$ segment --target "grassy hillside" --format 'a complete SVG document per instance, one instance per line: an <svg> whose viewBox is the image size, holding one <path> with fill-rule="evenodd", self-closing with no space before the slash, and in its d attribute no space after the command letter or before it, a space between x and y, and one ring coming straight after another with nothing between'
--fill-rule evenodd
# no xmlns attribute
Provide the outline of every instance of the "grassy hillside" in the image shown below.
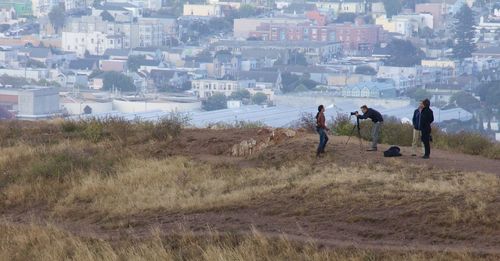
<svg viewBox="0 0 500 261"><path fill-rule="evenodd" d="M157 124L124 122L119 120L77 122L0 122L0 260L61 260L69 258L80 260L360 260L500 259L500 177L494 174L441 169L425 165L413 165L396 158L383 163L340 160L335 151L320 159L313 158L316 136L300 132L291 139L275 139L246 157L231 157L231 149L242 141L252 139L261 145L276 133L259 129L236 129L214 130L184 129L180 119L167 119ZM333 139L333 150L341 150Z"/></svg>

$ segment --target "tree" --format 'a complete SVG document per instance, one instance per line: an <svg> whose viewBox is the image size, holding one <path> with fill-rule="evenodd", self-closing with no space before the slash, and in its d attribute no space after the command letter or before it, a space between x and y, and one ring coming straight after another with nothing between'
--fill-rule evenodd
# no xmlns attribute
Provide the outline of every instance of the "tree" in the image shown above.
<svg viewBox="0 0 500 261"><path fill-rule="evenodd" d="M65 14L63 9L59 6L56 6L52 8L52 9L48 14L50 22L57 34L59 32L59 28L60 29L64 26L65 22Z"/></svg>
<svg viewBox="0 0 500 261"><path fill-rule="evenodd" d="M430 99L432 95L432 94L427 91L427 90L421 88L417 88L415 89L409 90L407 94L408 96L408 97L412 98L416 101L421 101L425 99Z"/></svg>
<svg viewBox="0 0 500 261"><path fill-rule="evenodd" d="M478 88L478 94L481 100L489 110L494 110L499 112L500 115L500 80L496 80L498 81L494 81L480 85Z"/></svg>
<svg viewBox="0 0 500 261"><path fill-rule="evenodd" d="M121 73L117 72L107 72L104 74L103 81L103 89L106 90L110 90L117 89L121 91L128 92L136 91L136 87L133 82L133 80L129 77Z"/></svg>
<svg viewBox="0 0 500 261"><path fill-rule="evenodd" d="M475 49L474 36L475 38L475 28L474 15L472 11L467 4L464 4L459 11L454 17L456 19L453 30L455 41L453 47L453 57L462 60L465 58L471 57L472 53Z"/></svg>
<svg viewBox="0 0 500 261"><path fill-rule="evenodd" d="M393 15L397 15L401 10L402 8L402 4L400 0L383 0L383 2L386 13L387 18L391 18Z"/></svg>
<svg viewBox="0 0 500 261"><path fill-rule="evenodd" d="M245 89L241 89L237 91L236 91L231 94L230 99L237 100L250 99L251 97L251 95L249 91Z"/></svg>
<svg viewBox="0 0 500 261"><path fill-rule="evenodd" d="M129 70L135 72L138 70L142 62L146 60L144 55L133 55L128 57L127 64Z"/></svg>
<svg viewBox="0 0 500 261"><path fill-rule="evenodd" d="M469 93L465 92L458 92L460 93L453 94L450 98L450 103L454 103L459 107L464 109L470 112L472 112L480 108L481 107L480 102L479 100L478 100L473 96Z"/></svg>
<svg viewBox="0 0 500 261"><path fill-rule="evenodd" d="M237 14L237 17L241 18L245 18L255 16L259 14L258 10L254 7L252 5L244 4L240 6L240 7Z"/></svg>
<svg viewBox="0 0 500 261"><path fill-rule="evenodd" d="M267 95L261 92L258 92L252 96L252 101L254 104L258 104L260 105L266 102L267 100Z"/></svg>
<svg viewBox="0 0 500 261"><path fill-rule="evenodd" d="M376 75L377 73L377 72L373 67L366 65L356 66L355 72L356 74L371 75Z"/></svg>
<svg viewBox="0 0 500 261"><path fill-rule="evenodd" d="M389 58L385 60L385 64L389 66L410 67L420 64L422 59L425 55L422 50L416 47L409 41L396 39L390 42L386 48L388 49L390 56Z"/></svg>
<svg viewBox="0 0 500 261"><path fill-rule="evenodd" d="M228 108L227 107L227 98L224 94L220 93L217 93L207 98L207 100L203 102L203 109L209 111L224 109Z"/></svg>

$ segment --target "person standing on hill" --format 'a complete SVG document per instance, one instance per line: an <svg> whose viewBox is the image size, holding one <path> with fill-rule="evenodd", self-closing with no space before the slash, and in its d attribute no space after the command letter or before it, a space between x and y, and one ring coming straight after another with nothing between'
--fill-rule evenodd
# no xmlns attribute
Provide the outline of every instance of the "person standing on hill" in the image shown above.
<svg viewBox="0 0 500 261"><path fill-rule="evenodd" d="M413 132L412 151L412 156L416 156L417 154L417 148L419 145L419 143L422 143L421 138L420 124L420 120L421 112L424 107L422 101L419 104L418 108L414 111L412 122L413 122Z"/></svg>
<svg viewBox="0 0 500 261"><path fill-rule="evenodd" d="M371 108L369 108L365 105L364 105L360 107L361 111L362 109L363 115L360 115L356 110L355 115L358 119L371 119L373 123L372 132L372 142L371 147L366 151L377 151L377 146L380 134L383 121L383 117L382 117L381 113Z"/></svg>
<svg viewBox="0 0 500 261"><path fill-rule="evenodd" d="M327 143L329 139L327 133L328 130L329 132L329 128L326 126L326 122L324 114L325 109L323 105L318 106L318 112L316 115L316 131L318 132L320 140L319 143L317 150L316 157L320 157L321 154L325 153L325 148Z"/></svg>
<svg viewBox="0 0 500 261"><path fill-rule="evenodd" d="M420 114L420 123L421 139L424 145L424 150L425 152L423 157L421 158L428 159L429 159L430 155L430 143L432 138L431 137L431 124L433 123L434 119L433 112L430 108L430 103L429 99L422 100L423 108Z"/></svg>

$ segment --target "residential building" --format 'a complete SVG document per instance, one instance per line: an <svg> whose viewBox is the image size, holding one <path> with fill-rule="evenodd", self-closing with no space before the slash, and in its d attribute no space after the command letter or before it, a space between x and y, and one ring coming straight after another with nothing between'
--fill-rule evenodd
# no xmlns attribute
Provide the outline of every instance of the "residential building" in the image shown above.
<svg viewBox="0 0 500 261"><path fill-rule="evenodd" d="M396 15L391 18L387 18L386 16L381 16L376 19L375 23L383 27L383 29L389 32L393 33L397 33L407 37L413 36L421 30L426 27L433 29L434 25L432 15L426 13L424 14L412 14Z"/></svg>
<svg viewBox="0 0 500 261"><path fill-rule="evenodd" d="M186 16L193 16L214 17L223 17L224 15L222 11L222 7L221 5L213 4L184 4L183 9L183 15Z"/></svg>
<svg viewBox="0 0 500 261"><path fill-rule="evenodd" d="M380 66L377 74L377 78L388 79L393 79L395 86L398 90L417 87L422 85L422 69L420 66L408 67L383 66L382 66Z"/></svg>
<svg viewBox="0 0 500 261"><path fill-rule="evenodd" d="M250 37L257 38L266 41L297 41L330 42L334 41L341 42L344 52L357 54L362 53L371 53L376 45L385 40L385 35L381 26L365 24L362 19L356 19L356 23L333 24L325 26L317 26L310 23L291 25L286 23L280 24L275 24L263 23L254 30L249 33Z"/></svg>
<svg viewBox="0 0 500 261"><path fill-rule="evenodd" d="M438 29L443 27L444 25L444 20L446 16L446 4L444 3L419 3L415 5L415 13L423 14L426 13L431 14L433 18L433 23L434 27Z"/></svg>
<svg viewBox="0 0 500 261"><path fill-rule="evenodd" d="M185 72L170 69L162 68L158 68L156 69L152 69L149 74L149 80L151 81L150 85L154 85L157 88L164 88L168 87L175 88L181 88L183 84L185 84L188 80L188 74Z"/></svg>
<svg viewBox="0 0 500 261"><path fill-rule="evenodd" d="M338 42L316 42L294 41L240 41L223 40L215 42L211 45L211 49L215 51L223 50L227 50L238 53L244 50L268 50L292 52L298 52L303 54L310 63L317 63L322 61L326 61L335 57L341 53L342 49L342 44Z"/></svg>
<svg viewBox="0 0 500 261"><path fill-rule="evenodd" d="M310 20L306 18L302 18L292 17L294 18L286 17L271 17L269 18L248 18L234 19L233 28L233 34L235 38L240 39L240 38L245 39L249 38L251 32L256 31L258 27L262 24L288 24L292 26L296 26L300 24L308 23Z"/></svg>
<svg viewBox="0 0 500 261"><path fill-rule="evenodd" d="M107 0L108 3L130 3L139 7L140 8L144 8L154 10L158 10L162 8L162 0Z"/></svg>
<svg viewBox="0 0 500 261"><path fill-rule="evenodd" d="M11 48L13 47L4 46L0 46L0 65L6 66L9 65L14 66L12 65L17 64L18 56L18 54L17 49Z"/></svg>
<svg viewBox="0 0 500 261"><path fill-rule="evenodd" d="M251 81L255 81L255 87L261 89L268 89L277 91L282 89L283 85L282 84L281 71L243 71L245 72L240 72L238 76L238 80ZM268 99L271 100L273 99Z"/></svg>
<svg viewBox="0 0 500 261"><path fill-rule="evenodd" d="M65 10L82 9L84 9L90 6L93 2L94 1L88 0L64 0Z"/></svg>
<svg viewBox="0 0 500 261"><path fill-rule="evenodd" d="M10 24L14 21L15 21L17 17L15 9L12 7L1 7L0 5L0 24Z"/></svg>
<svg viewBox="0 0 500 261"><path fill-rule="evenodd" d="M31 0L32 4L32 6L33 16L38 17L47 16L50 11L55 7L59 5L59 0Z"/></svg>
<svg viewBox="0 0 500 261"><path fill-rule="evenodd" d="M228 80L206 79L200 79L196 80L192 80L192 87L191 89L198 98L206 98L211 96L217 93L221 93L227 96L229 96L234 92L242 88L253 87L256 85L247 82L243 82L234 80Z"/></svg>
<svg viewBox="0 0 500 261"><path fill-rule="evenodd" d="M167 39L175 34L176 23L175 19L167 18L139 18L126 22L106 21L100 15L96 16L84 16L77 18L73 18L68 21L62 33L62 50L75 52L82 58L87 50L91 55L102 55L106 49L126 49L138 47L157 47L169 44Z"/></svg>
<svg viewBox="0 0 500 261"><path fill-rule="evenodd" d="M347 86L342 88L342 96L347 97L372 98L396 98L397 94L395 86L389 82L382 82L376 81L374 82L363 82L356 84Z"/></svg>
<svg viewBox="0 0 500 261"><path fill-rule="evenodd" d="M316 7L321 10L326 10L334 12L336 14L347 13L358 14L362 14L366 12L366 6L365 2L361 1L351 0L344 1L340 0L339 1L331 2L315 2Z"/></svg>
<svg viewBox="0 0 500 261"><path fill-rule="evenodd" d="M221 51L216 53L213 60L214 72L214 77L219 79L222 78L236 78L241 69L241 61L239 56L234 55L230 52L226 51Z"/></svg>
<svg viewBox="0 0 500 261"><path fill-rule="evenodd" d="M30 0L4 0L0 1L0 8L8 8L6 9L14 8L15 11L17 16L20 17L30 16L33 15L32 6L32 1Z"/></svg>

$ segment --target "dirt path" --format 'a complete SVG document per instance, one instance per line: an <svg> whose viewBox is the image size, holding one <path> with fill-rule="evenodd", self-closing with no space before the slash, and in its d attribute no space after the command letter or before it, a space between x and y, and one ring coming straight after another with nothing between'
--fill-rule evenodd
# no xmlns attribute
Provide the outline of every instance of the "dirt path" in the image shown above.
<svg viewBox="0 0 500 261"><path fill-rule="evenodd" d="M412 250L435 251L468 251L500 255L500 233L492 233L480 227L467 229L459 227L445 228L462 238L449 238L445 232L435 231L436 227L428 226L422 220L425 216L425 211L436 211L423 206L418 215L407 215L416 211L405 206L392 207L386 206L370 210L354 204L348 209L337 206L320 204L321 198L304 199L299 196L276 193L269 198L252 200L245 205L192 213L157 212L130 216L110 223L97 221L91 217L79 220L64 220L53 218L42 209L26 213L7 212L0 210L0 219L18 224L28 224L34 221L43 224L50 222L67 231L79 236L104 239L112 241L127 237L140 238L149 237L152 228L157 227L166 235L179 232L181 227L199 234L205 234L208 227L221 232L230 232L238 234L250 233L253 227L264 234L273 237L284 235L293 240L304 242L314 242L321 246L330 247L356 247L368 249L407 251ZM380 164L402 164L425 165L428 169L473 172L478 171L500 175L500 161L439 150L433 150L430 161L412 156L410 148L402 147L402 157L394 158L384 158L382 153L389 145L381 145L378 152L368 152L360 150L357 139L351 140L349 144L345 144L347 137L332 137L327 147L327 156L318 160L313 157L318 135L301 133L295 138L265 149L258 154L247 158L239 158L229 157L228 152L232 145L252 135L251 130L232 131L231 135L220 135L225 131L208 131L198 135L196 131L188 131L171 147L158 152L158 157L177 155L189 155L196 159L217 163L221 162L235 164L244 167L253 167L261 165L275 165L296 160L310 159L322 163L333 162L342 166ZM358 216L367 218L353 219Z"/></svg>

